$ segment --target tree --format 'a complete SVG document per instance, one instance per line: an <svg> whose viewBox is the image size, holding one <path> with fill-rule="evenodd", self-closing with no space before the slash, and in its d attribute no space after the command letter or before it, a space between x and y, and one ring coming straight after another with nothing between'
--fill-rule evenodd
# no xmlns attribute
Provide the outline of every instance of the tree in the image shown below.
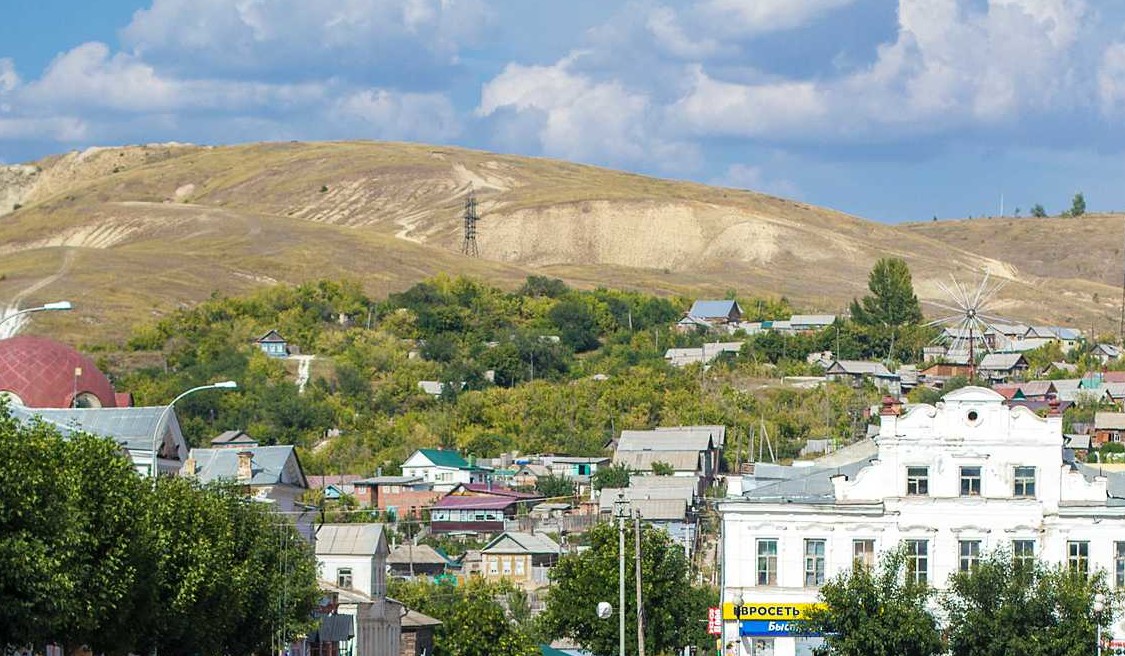
<svg viewBox="0 0 1125 656"><path fill-rule="evenodd" d="M636 653L636 603L634 594L628 594L625 609L616 608L618 595L618 529L612 523L602 523L589 531L590 549L564 556L551 572L552 586L547 595L547 608L539 618L547 637L571 639L596 654L616 654L618 643L618 621L597 618L596 607L599 601L610 601L615 606L614 614L624 612L626 619L626 653ZM687 646L695 645L702 649L714 643L699 620L706 617L707 607L717 602L717 593L692 586L689 566L681 546L673 542L666 531L646 525L642 527L642 592L644 603L646 650L655 654L678 652ZM634 563L634 541L630 535L626 542L625 562ZM634 566L627 567L626 589L631 592L635 589Z"/></svg>
<svg viewBox="0 0 1125 656"><path fill-rule="evenodd" d="M629 478L633 471L626 464L615 464L607 467L599 467L592 477L592 483L595 490L601 490L605 488L624 488L629 486Z"/></svg>
<svg viewBox="0 0 1125 656"><path fill-rule="evenodd" d="M529 613L521 606L526 604L526 598L508 583L492 583L473 577L465 585L446 582L434 583L423 580L408 582L393 582L389 594L409 607L443 621L435 636L434 656L537 656L540 652L527 623L521 624L518 620L529 622Z"/></svg>
<svg viewBox="0 0 1125 656"><path fill-rule="evenodd" d="M851 570L842 573L825 584L819 593L822 606L811 611L807 623L810 631L824 635L828 654L832 656L932 656L943 652L944 648L936 620L928 606L932 591L925 582L916 582L909 572L904 550L900 549L883 555L876 569L857 562Z"/></svg>
<svg viewBox="0 0 1125 656"><path fill-rule="evenodd" d="M652 470L654 475L661 476L670 476L674 475L675 471L674 467L670 463L659 461L654 461L652 464Z"/></svg>
<svg viewBox="0 0 1125 656"><path fill-rule="evenodd" d="M873 326L899 326L919 323L922 318L921 308L913 289L910 271L905 261L899 258L881 258L876 263L869 275L868 287L872 293L861 300L853 300L851 307L852 320L862 325Z"/></svg>
<svg viewBox="0 0 1125 656"><path fill-rule="evenodd" d="M563 300L555 305L548 313L548 318L558 328L562 342L577 352L592 350L598 346L598 329L595 316L586 303L579 300Z"/></svg>
<svg viewBox="0 0 1125 656"><path fill-rule="evenodd" d="M575 482L564 476L551 474L546 476L541 476L537 478L535 488L537 492L545 497L550 498L573 497L576 491Z"/></svg>
<svg viewBox="0 0 1125 656"><path fill-rule="evenodd" d="M1098 617L1092 610L1094 595L1099 592L1112 599L1101 575L1093 576L1072 572L1060 566L1047 566L1040 562L1022 563L1005 550L998 550L979 561L972 570L955 573L951 578L949 594L943 598L942 605L948 616L950 653L954 656L987 656L993 654L1019 654L1023 656L1077 656L1089 654L1096 639L1096 623L1109 626L1113 613L1110 607Z"/></svg>
<svg viewBox="0 0 1125 656"><path fill-rule="evenodd" d="M1038 204L1033 205L1030 211L1030 216L1037 218L1046 218L1048 215L1042 204Z"/></svg>
<svg viewBox="0 0 1125 656"><path fill-rule="evenodd" d="M1078 192L1073 196L1071 208L1066 214L1071 217L1078 217L1084 215L1086 211L1086 203L1082 192Z"/></svg>

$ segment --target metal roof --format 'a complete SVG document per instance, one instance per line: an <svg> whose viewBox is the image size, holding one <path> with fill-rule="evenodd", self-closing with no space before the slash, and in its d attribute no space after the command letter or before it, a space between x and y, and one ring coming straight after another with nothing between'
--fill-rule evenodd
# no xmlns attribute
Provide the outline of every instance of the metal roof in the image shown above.
<svg viewBox="0 0 1125 656"><path fill-rule="evenodd" d="M324 524L317 530L316 537L315 554L320 555L354 555L369 556L377 553L380 543L383 539L383 524Z"/></svg>
<svg viewBox="0 0 1125 656"><path fill-rule="evenodd" d="M561 553L561 546L545 535L517 532L505 532L495 538L480 550L484 553L509 554L553 554L557 555Z"/></svg>
<svg viewBox="0 0 1125 656"><path fill-rule="evenodd" d="M715 447L723 447L725 440L726 429L725 425L691 425L689 426L678 426L656 427L656 431L668 433L675 433L691 439L702 433L709 433L713 439Z"/></svg>
<svg viewBox="0 0 1125 656"><path fill-rule="evenodd" d="M646 471L651 471L654 463L664 463L670 465L676 471L682 471L693 472L699 469L700 454L696 451L665 451L618 451L615 455L614 460L615 464L624 464L635 470Z"/></svg>
<svg viewBox="0 0 1125 656"><path fill-rule="evenodd" d="M37 416L45 422L57 428L65 436L77 430L111 438L133 451L146 451L151 450L153 436L162 413L166 410L166 406L111 408L29 408L13 404L8 407L13 417L26 422ZM174 408L167 413L164 431L166 437L170 432L177 441L183 442Z"/></svg>
<svg viewBox="0 0 1125 656"><path fill-rule="evenodd" d="M865 361L836 360L826 371L827 374L842 373L856 375L868 375L880 377L894 377L882 363Z"/></svg>
<svg viewBox="0 0 1125 656"><path fill-rule="evenodd" d="M1094 425L1096 429L1117 430L1125 430L1125 413L1119 412L1109 412L1101 411L1095 413Z"/></svg>
<svg viewBox="0 0 1125 656"><path fill-rule="evenodd" d="M397 546L387 557L387 564L435 564L448 565L449 561L429 545L405 543Z"/></svg>
<svg viewBox="0 0 1125 656"><path fill-rule="evenodd" d="M736 309L740 315L742 310L734 300L697 300L693 304L688 312L689 316L706 319L711 318L726 318Z"/></svg>
<svg viewBox="0 0 1125 656"><path fill-rule="evenodd" d="M827 326L833 324L836 319L836 315L792 315L789 321L791 325Z"/></svg>
<svg viewBox="0 0 1125 656"><path fill-rule="evenodd" d="M275 446L260 446L243 449L227 448L207 449L197 448L190 451L189 458L194 459L197 467L195 476L204 483L219 480L238 480L239 453L246 452L251 453L251 468L252 476L249 485L275 485L285 483L307 488L309 486L298 461L295 449L292 445L277 445ZM292 475L287 476L287 467Z"/></svg>
<svg viewBox="0 0 1125 656"><path fill-rule="evenodd" d="M712 431L706 429L685 431L667 430L625 430L621 432L616 451L706 451L716 446L716 440Z"/></svg>
<svg viewBox="0 0 1125 656"><path fill-rule="evenodd" d="M463 469L469 469L470 465L460 454L454 451L434 449L419 449L415 452L420 454L436 466Z"/></svg>
<svg viewBox="0 0 1125 656"><path fill-rule="evenodd" d="M473 509L506 509L522 500L514 498L483 495L479 496L446 496L436 502L431 508L438 509L464 508Z"/></svg>
<svg viewBox="0 0 1125 656"><path fill-rule="evenodd" d="M995 371L1008 371L1016 367L1022 363L1025 367L1027 364L1026 360L1021 353L989 353L983 357L978 366L978 370Z"/></svg>
<svg viewBox="0 0 1125 656"><path fill-rule="evenodd" d="M384 485L402 485L415 484L424 482L423 477L411 476L377 476L366 478L357 478L351 482L355 485L360 486L370 486L372 487Z"/></svg>

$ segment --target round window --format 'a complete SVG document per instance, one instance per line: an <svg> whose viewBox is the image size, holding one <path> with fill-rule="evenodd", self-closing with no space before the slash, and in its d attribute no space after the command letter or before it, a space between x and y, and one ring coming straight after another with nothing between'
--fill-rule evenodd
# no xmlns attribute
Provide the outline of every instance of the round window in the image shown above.
<svg viewBox="0 0 1125 656"><path fill-rule="evenodd" d="M975 410L970 410L967 414L966 418L967 418L968 423L974 425L978 423L980 418L978 412Z"/></svg>

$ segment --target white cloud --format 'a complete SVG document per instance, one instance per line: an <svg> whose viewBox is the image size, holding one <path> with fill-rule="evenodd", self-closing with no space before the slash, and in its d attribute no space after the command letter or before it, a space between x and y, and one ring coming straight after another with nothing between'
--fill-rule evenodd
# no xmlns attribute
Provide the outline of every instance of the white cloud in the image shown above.
<svg viewBox="0 0 1125 656"><path fill-rule="evenodd" d="M1111 116L1123 113L1125 102L1125 43L1114 43L1105 49L1098 73L1098 94L1103 114Z"/></svg>
<svg viewBox="0 0 1125 656"><path fill-rule="evenodd" d="M769 82L755 85L722 82L711 78L697 66L691 91L671 107L670 114L681 128L698 135L717 134L745 137L780 137L799 133L810 129L827 115L826 99L813 83L794 81Z"/></svg>
<svg viewBox="0 0 1125 656"><path fill-rule="evenodd" d="M477 114L484 117L510 112L534 114L541 119L535 134L538 145L546 154L570 159L603 163L633 163L644 162L656 165L665 160L673 167L685 166L685 158L694 159L694 151L685 144L668 141L660 137L650 98L645 94L628 89L616 81L599 82L588 76L571 70L579 54L562 59L552 66L527 66L509 64L503 72L484 86Z"/></svg>
<svg viewBox="0 0 1125 656"><path fill-rule="evenodd" d="M715 30L729 34L757 34L794 29L802 26L830 11L852 4L855 0L703 0L698 9L707 22L714 26Z"/></svg>
<svg viewBox="0 0 1125 656"><path fill-rule="evenodd" d="M760 166L737 163L729 166L722 176L712 180L710 184L740 189L745 189L790 198L800 196L800 191L796 184L788 180L775 178L769 175L765 169Z"/></svg>
<svg viewBox="0 0 1125 656"><path fill-rule="evenodd" d="M0 140L14 139L25 140L41 139L58 142L71 142L83 139L88 135L88 124L79 118L61 116L45 118L14 118L0 117Z"/></svg>
<svg viewBox="0 0 1125 656"><path fill-rule="evenodd" d="M21 80L15 69L14 61L9 58L0 58L0 94L12 91L20 84Z"/></svg>
<svg viewBox="0 0 1125 656"><path fill-rule="evenodd" d="M353 125L366 136L381 138L432 140L450 139L459 133L459 123L455 109L449 99L441 94L430 94L394 93L384 89L362 91L351 94L338 101L331 111L332 115Z"/></svg>

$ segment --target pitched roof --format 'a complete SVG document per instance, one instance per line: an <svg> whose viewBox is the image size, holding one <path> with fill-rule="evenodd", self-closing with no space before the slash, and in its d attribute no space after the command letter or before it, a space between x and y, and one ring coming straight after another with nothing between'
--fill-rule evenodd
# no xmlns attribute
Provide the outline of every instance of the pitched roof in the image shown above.
<svg viewBox="0 0 1125 656"><path fill-rule="evenodd" d="M351 482L357 486L363 486L376 487L384 485L406 485L424 482L423 477L411 476L375 476L377 477L359 478Z"/></svg>
<svg viewBox="0 0 1125 656"><path fill-rule="evenodd" d="M436 502L431 508L438 509L505 509L521 501L514 498L482 495L483 496L446 496Z"/></svg>
<svg viewBox="0 0 1125 656"><path fill-rule="evenodd" d="M486 496L503 497L519 499L536 499L543 498L542 495L536 493L522 492L499 485L491 483L460 483L450 491L450 495L457 496L458 491L462 491L471 493L477 496Z"/></svg>
<svg viewBox="0 0 1125 656"><path fill-rule="evenodd" d="M350 485L362 478L357 474L344 474L340 475L307 475L306 478L311 489L323 489L329 486L343 486Z"/></svg>
<svg viewBox="0 0 1125 656"><path fill-rule="evenodd" d="M308 482L300 466L295 449L292 445L279 445L275 446L261 446L244 449L221 448L215 449L192 449L189 454L189 458L194 459L197 467L195 475L203 483L219 480L238 480L238 471L239 453L246 451L252 453L251 464L252 477L248 484L255 486L272 485L287 483L300 487L309 488ZM286 481L286 469L292 465L292 480Z"/></svg>
<svg viewBox="0 0 1125 656"><path fill-rule="evenodd" d="M369 524L323 524L316 532L315 554L320 555L372 555L376 553L383 535L383 524L367 523Z"/></svg>
<svg viewBox="0 0 1125 656"><path fill-rule="evenodd" d="M230 430L223 432L217 436L211 439L210 444L213 446L229 446L258 445L257 441L243 430Z"/></svg>
<svg viewBox="0 0 1125 656"><path fill-rule="evenodd" d="M634 470L645 471L651 471L654 464L658 462L670 465L674 471L693 472L698 470L700 463L700 455L698 451L673 451L669 450L655 451L622 451L618 450L615 454L614 460L615 464L623 464Z"/></svg>
<svg viewBox="0 0 1125 656"><path fill-rule="evenodd" d="M883 377L894 377L883 364L878 362L841 360L836 360L825 372L829 374L838 373L857 375L867 375Z"/></svg>
<svg viewBox="0 0 1125 656"><path fill-rule="evenodd" d="M854 478L858 472L869 464L869 459L865 459L837 467L819 467L805 468L800 472L792 472L794 477L763 485L745 492L744 497L748 500L774 503L779 502L831 503L834 499L834 488L831 478L839 474Z"/></svg>
<svg viewBox="0 0 1125 656"><path fill-rule="evenodd" d="M725 444L726 425L692 425L690 426L678 426L656 427L655 430L661 432L678 434L682 436L686 439L697 439L700 434L707 433L712 437L714 445L721 448Z"/></svg>
<svg viewBox="0 0 1125 656"><path fill-rule="evenodd" d="M13 404L8 407L12 416L22 421L28 421L37 416L66 435L76 431L81 431L108 437L134 451L150 451L154 432L167 406L111 408L29 408ZM174 407L165 417L164 434L170 433L178 438L180 433Z"/></svg>
<svg viewBox="0 0 1125 656"><path fill-rule="evenodd" d="M416 629L422 627L438 626L442 624L441 621L418 611L407 609L405 614L401 619L401 625L404 630Z"/></svg>
<svg viewBox="0 0 1125 656"><path fill-rule="evenodd" d="M425 544L417 544L405 543L397 546L387 557L387 564L435 564L446 565L450 562L432 547Z"/></svg>
<svg viewBox="0 0 1125 656"><path fill-rule="evenodd" d="M534 534L518 532L505 532L496 537L481 549L482 553L513 554L561 554L561 548L556 542L542 534Z"/></svg>
<svg viewBox="0 0 1125 656"><path fill-rule="evenodd" d="M734 300L697 300L693 304L688 312L689 316L706 319L711 318L723 318L727 317L736 309L741 315L741 309Z"/></svg>
<svg viewBox="0 0 1125 656"><path fill-rule="evenodd" d="M1118 430L1125 430L1125 413L1121 412L1109 412L1101 411L1095 413L1095 429Z"/></svg>
<svg viewBox="0 0 1125 656"><path fill-rule="evenodd" d="M1051 380L1042 380L1040 381L1030 381L1020 384L1019 387L1025 397L1040 396L1045 396L1057 393L1057 390Z"/></svg>
<svg viewBox="0 0 1125 656"><path fill-rule="evenodd" d="M1027 366L1027 362L1021 353L989 353L983 357L977 369L988 371L1009 371L1020 365Z"/></svg>
<svg viewBox="0 0 1125 656"><path fill-rule="evenodd" d="M651 498L631 488L602 488L599 499L599 512L612 512L614 503L618 498L618 493L623 493L631 509L639 511L642 519L656 521L683 521L686 517L688 504L683 498Z"/></svg>
<svg viewBox="0 0 1125 656"><path fill-rule="evenodd" d="M833 324L836 319L836 315L792 315L789 321L791 325L826 326Z"/></svg>
<svg viewBox="0 0 1125 656"><path fill-rule="evenodd" d="M255 341L259 343L273 343L286 342L286 340L279 334L277 330L272 329Z"/></svg>
<svg viewBox="0 0 1125 656"><path fill-rule="evenodd" d="M691 430L692 427L683 427L690 430L623 430L618 441L617 451L703 451L711 449L716 445L715 432L706 427L699 430Z"/></svg>
<svg viewBox="0 0 1125 656"><path fill-rule="evenodd" d="M436 466L463 469L469 469L470 465L460 454L454 451L434 449L418 449L416 452L421 454Z"/></svg>

